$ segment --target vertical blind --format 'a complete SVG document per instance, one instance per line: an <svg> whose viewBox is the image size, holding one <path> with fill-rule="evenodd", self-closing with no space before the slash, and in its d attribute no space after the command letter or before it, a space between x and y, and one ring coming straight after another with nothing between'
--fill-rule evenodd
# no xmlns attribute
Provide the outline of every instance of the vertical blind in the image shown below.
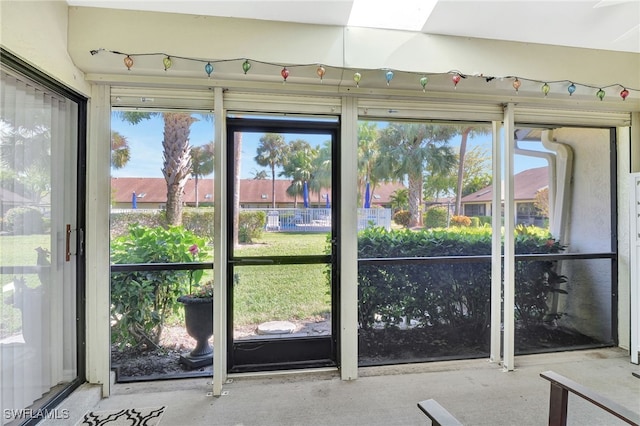
<svg viewBox="0 0 640 426"><path fill-rule="evenodd" d="M64 204L70 202L66 193L71 171L69 153L77 139L77 104L37 85L25 77L2 70L0 76L0 212L2 217L0 239L0 281L2 289L0 343L1 390L0 399L3 424L19 419L24 420L17 410L31 408L53 389L77 378L77 364L75 322L75 278L65 263L65 218L69 210Z"/></svg>

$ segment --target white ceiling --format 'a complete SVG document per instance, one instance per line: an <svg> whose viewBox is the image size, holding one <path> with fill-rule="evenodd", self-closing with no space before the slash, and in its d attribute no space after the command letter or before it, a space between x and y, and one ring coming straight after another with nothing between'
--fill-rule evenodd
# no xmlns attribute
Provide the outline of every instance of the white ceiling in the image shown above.
<svg viewBox="0 0 640 426"><path fill-rule="evenodd" d="M610 0L592 1L572 0L538 1L534 0L486 1L438 0L431 14L422 27L423 33L503 40L640 53L640 0ZM285 1L263 0L183 0L66 0L72 6L101 7L241 18L281 21L311 24L347 26L354 0L291 0ZM366 0L368 7L382 7L390 16L401 13L403 5L416 2L407 0ZM372 26L387 28L391 26L382 20ZM415 16L415 11L408 10L411 16Z"/></svg>

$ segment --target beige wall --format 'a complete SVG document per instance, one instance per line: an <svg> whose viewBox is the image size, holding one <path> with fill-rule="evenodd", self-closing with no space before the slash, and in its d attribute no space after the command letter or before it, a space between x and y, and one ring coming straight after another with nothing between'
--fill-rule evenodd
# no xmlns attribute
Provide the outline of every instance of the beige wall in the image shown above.
<svg viewBox="0 0 640 426"><path fill-rule="evenodd" d="M68 20L68 8L65 1L9 1L1 0L0 5L0 43L3 47L32 65L56 79L67 86L86 96L90 93L90 85L85 81L84 73L75 66L67 50Z"/></svg>
<svg viewBox="0 0 640 426"><path fill-rule="evenodd" d="M422 92L416 73L447 73L454 70L470 75L477 73L497 77L515 76L543 81L570 79L577 83L604 86L617 83L636 88L640 86L640 55L632 53L433 35L401 31L300 24L163 13L72 7L69 12L69 51L76 64L95 80L140 84L175 84L209 86L221 85L235 78L235 84L251 84L257 90L256 81L282 83L278 64L309 64L309 66L290 68L290 84L271 87L279 91L302 90L305 83L313 86L305 88L328 95L339 93L375 95L377 90L387 95L396 95L405 90L422 100L440 95L441 99L456 100L471 94L493 96L490 101L532 102L544 106L576 108L580 100L589 101L592 108L619 111L640 110L640 97L635 92L623 103L618 94L621 88L609 87L603 103L595 98L595 90L581 88L569 99L565 85L553 86L548 98L542 97L539 82L523 82L517 96L509 80L497 78L489 83L482 78L466 78L454 92L449 75L431 75L427 93ZM92 56L88 51L100 48L132 54L158 52L178 56L224 60L249 58L255 60L248 75L243 77L239 62L216 63L211 79L207 79L202 64L176 59L170 71L163 70L162 56L135 57L134 67L129 72L124 66L123 57L107 52ZM324 84L320 85L315 70L317 63L340 68L336 70L328 68ZM354 92L353 74L355 70L362 71L362 89ZM397 71L390 87L386 86L383 71L386 67ZM259 64L255 61L266 61L272 65Z"/></svg>

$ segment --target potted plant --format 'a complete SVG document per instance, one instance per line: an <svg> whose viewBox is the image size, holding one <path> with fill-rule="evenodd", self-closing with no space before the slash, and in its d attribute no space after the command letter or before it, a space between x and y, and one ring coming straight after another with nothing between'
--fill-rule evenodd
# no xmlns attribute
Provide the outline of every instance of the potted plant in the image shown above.
<svg viewBox="0 0 640 426"><path fill-rule="evenodd" d="M203 270L195 270L191 272L189 287L189 293L178 298L177 301L184 305L185 313L185 322L187 333L196 340L196 346L189 354L180 356L180 363L191 369L199 368L208 365L212 365L213 354L213 350L208 341L213 334L213 281L209 280L200 285L200 280L203 274ZM189 251L195 258L199 251L198 246L194 244L190 247Z"/></svg>

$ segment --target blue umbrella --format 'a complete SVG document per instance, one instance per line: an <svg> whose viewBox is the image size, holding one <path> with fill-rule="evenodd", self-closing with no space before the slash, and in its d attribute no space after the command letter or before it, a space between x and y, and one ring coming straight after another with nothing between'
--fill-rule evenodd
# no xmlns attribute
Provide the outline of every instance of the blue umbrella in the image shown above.
<svg viewBox="0 0 640 426"><path fill-rule="evenodd" d="M370 185L368 181L366 185L364 204L364 208L366 208L367 209L371 207L370 204L371 199L370 201L371 196L370 193Z"/></svg>
<svg viewBox="0 0 640 426"><path fill-rule="evenodd" d="M135 192L133 192L132 195L132 209L137 209L137 197Z"/></svg>
<svg viewBox="0 0 640 426"><path fill-rule="evenodd" d="M303 199L304 207L307 208L309 207L309 199L308 186L306 180L303 185Z"/></svg>
<svg viewBox="0 0 640 426"><path fill-rule="evenodd" d="M330 207L330 203L329 194L326 194L326 208L329 209Z"/></svg>

